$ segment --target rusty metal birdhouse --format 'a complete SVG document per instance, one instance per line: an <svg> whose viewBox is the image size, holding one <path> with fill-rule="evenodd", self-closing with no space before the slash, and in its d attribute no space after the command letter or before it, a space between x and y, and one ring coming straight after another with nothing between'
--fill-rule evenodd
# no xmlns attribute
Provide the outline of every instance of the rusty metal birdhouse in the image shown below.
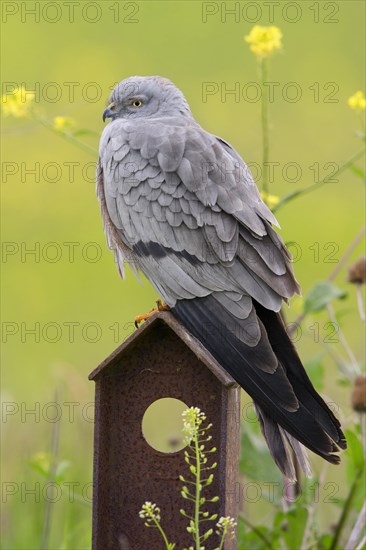
<svg viewBox="0 0 366 550"><path fill-rule="evenodd" d="M183 449L175 452L163 453L150 446L144 436L142 422L145 413L151 404L162 398L176 398L189 407L198 407L205 412L209 422L213 424L211 431L213 445L217 448L215 459L218 465L214 472L214 481L207 489L207 497L219 495L219 502L207 504L207 509L221 516L237 517L238 504L234 489L238 474L239 450L239 403L240 389L237 384L196 339L191 336L174 318L170 312L159 312L154 315L96 368L88 377L96 383L95 406L93 528L93 550L158 550L164 546L157 530L146 528L138 513L145 501L155 502L161 511L162 523L170 541L175 542L178 549L192 545L191 535L186 531L187 521L178 511L185 505L180 493L182 486L179 476L187 471ZM228 541L225 548L236 548L235 541Z"/></svg>

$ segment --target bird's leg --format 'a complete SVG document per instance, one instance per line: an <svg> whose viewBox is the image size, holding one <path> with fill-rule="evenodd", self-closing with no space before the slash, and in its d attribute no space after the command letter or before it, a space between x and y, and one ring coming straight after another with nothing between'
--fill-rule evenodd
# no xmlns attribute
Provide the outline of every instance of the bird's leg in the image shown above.
<svg viewBox="0 0 366 550"><path fill-rule="evenodd" d="M145 321L150 318L153 314L159 311L169 311L170 307L161 300L159 298L156 302L156 307L149 311L148 313L141 315L136 316L134 322L136 328L138 328L140 323L143 321Z"/></svg>

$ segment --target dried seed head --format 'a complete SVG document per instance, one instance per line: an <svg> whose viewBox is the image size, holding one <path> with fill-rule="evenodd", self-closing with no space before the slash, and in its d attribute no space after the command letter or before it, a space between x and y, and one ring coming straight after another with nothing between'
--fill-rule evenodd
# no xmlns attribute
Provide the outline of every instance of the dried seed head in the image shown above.
<svg viewBox="0 0 366 550"><path fill-rule="evenodd" d="M360 412L366 412L366 375L361 375L355 378L352 394L352 406L355 411Z"/></svg>
<svg viewBox="0 0 366 550"><path fill-rule="evenodd" d="M362 257L356 262L350 265L348 271L348 282L355 284L366 284L366 256Z"/></svg>

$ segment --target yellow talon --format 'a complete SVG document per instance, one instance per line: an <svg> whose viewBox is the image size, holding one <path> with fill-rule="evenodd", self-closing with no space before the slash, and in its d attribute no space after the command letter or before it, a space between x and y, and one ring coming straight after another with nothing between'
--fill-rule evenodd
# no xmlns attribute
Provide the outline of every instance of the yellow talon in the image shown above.
<svg viewBox="0 0 366 550"><path fill-rule="evenodd" d="M138 328L140 323L143 321L145 321L150 318L153 314L159 311L169 311L170 307L161 300L159 298L156 302L157 306L145 314L136 316L134 322L136 328Z"/></svg>
<svg viewBox="0 0 366 550"><path fill-rule="evenodd" d="M170 311L170 307L165 303L161 300L159 298L156 302L157 306L157 310L160 311Z"/></svg>

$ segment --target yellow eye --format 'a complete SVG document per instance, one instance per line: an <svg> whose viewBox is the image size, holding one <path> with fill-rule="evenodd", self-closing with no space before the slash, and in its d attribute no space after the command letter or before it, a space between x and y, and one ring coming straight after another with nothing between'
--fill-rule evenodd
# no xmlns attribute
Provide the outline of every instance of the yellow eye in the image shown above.
<svg viewBox="0 0 366 550"><path fill-rule="evenodd" d="M134 100L132 103L133 106L139 108L137 107L141 107L142 106L142 102L139 100Z"/></svg>

